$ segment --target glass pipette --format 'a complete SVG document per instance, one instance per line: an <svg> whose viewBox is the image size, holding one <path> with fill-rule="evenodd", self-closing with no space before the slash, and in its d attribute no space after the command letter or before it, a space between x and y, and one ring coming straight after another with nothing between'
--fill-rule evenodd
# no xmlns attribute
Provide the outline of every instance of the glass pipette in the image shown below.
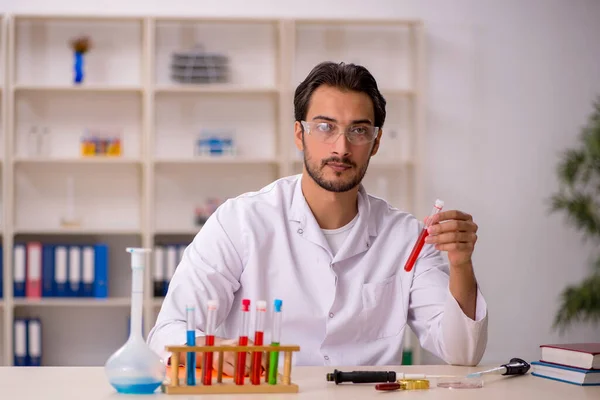
<svg viewBox="0 0 600 400"><path fill-rule="evenodd" d="M425 225L418 238L404 267L405 271L410 272L412 269L425 243L425 239L428 235L428 228L431 224L431 220L433 216L437 214L443 209L444 203L442 200L437 199L430 215L425 221Z"/></svg>

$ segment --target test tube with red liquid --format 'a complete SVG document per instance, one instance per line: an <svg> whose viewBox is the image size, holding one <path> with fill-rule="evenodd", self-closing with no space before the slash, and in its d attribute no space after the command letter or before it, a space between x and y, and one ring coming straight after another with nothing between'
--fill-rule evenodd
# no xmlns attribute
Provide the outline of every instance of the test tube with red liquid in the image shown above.
<svg viewBox="0 0 600 400"><path fill-rule="evenodd" d="M259 346L263 346L264 329L266 310L266 301L260 299L257 303L256 311L255 330L254 345ZM262 352L256 350L253 354L252 366L251 375L251 383L254 385L260 385L260 380L262 368Z"/></svg>
<svg viewBox="0 0 600 400"><path fill-rule="evenodd" d="M249 323L250 315L250 299L242 299L242 317L238 343L239 343L239 346L247 346L248 342ZM237 368L235 372L235 383L238 385L244 385L245 375L246 353L247 352L243 351L238 352Z"/></svg>
<svg viewBox="0 0 600 400"><path fill-rule="evenodd" d="M205 346L214 346L216 322L218 303L216 300L209 300L207 307L207 319L205 331ZM212 385L212 376L213 352L204 352L202 371L203 373L203 385Z"/></svg>
<svg viewBox="0 0 600 400"><path fill-rule="evenodd" d="M428 235L428 228L431 224L431 220L433 216L437 214L443 209L444 203L442 200L437 199L430 215L425 221L425 225L418 238L405 265L404 269L408 272L411 271L425 243L425 239Z"/></svg>

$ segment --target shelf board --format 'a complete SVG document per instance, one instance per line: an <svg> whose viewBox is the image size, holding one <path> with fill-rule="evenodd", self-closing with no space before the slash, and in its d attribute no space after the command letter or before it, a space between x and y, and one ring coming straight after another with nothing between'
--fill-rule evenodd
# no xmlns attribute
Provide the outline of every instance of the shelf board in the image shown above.
<svg viewBox="0 0 600 400"><path fill-rule="evenodd" d="M40 165L49 164L122 164L133 165L142 164L140 159L124 157L101 156L95 157L55 157L57 158L49 157L29 157L19 156L14 158L14 163L19 164L42 164Z"/></svg>
<svg viewBox="0 0 600 400"><path fill-rule="evenodd" d="M80 297L66 298L54 298L47 297L38 299L28 298L14 298L14 306L27 307L31 307L35 306L44 307L121 307L130 306L130 297L119 297L102 299L100 298L84 298Z"/></svg>
<svg viewBox="0 0 600 400"><path fill-rule="evenodd" d="M200 231L201 227L196 228L168 229L157 229L154 233L154 235L167 235L178 236L195 235Z"/></svg>
<svg viewBox="0 0 600 400"><path fill-rule="evenodd" d="M176 22L185 23L254 23L258 24L267 23L278 23L278 18L259 17L249 16L251 17L235 16L197 16L189 15L191 16L178 15L176 16L162 15L153 18L156 23Z"/></svg>
<svg viewBox="0 0 600 400"><path fill-rule="evenodd" d="M369 168L410 168L414 166L413 162L407 161L402 161L382 160L372 159L369 164ZM303 159L296 158L291 162L296 166L304 163Z"/></svg>
<svg viewBox="0 0 600 400"><path fill-rule="evenodd" d="M134 165L141 164L141 160L136 158L104 156L94 157L82 157L78 158L74 157L37 157L33 158L20 156L14 159L14 164L33 164L37 165L54 164L115 164Z"/></svg>
<svg viewBox="0 0 600 400"><path fill-rule="evenodd" d="M14 232L15 235L140 235L142 230L126 229L118 229L110 228L112 229L100 228L42 228L34 229L24 228L26 229L16 228Z"/></svg>
<svg viewBox="0 0 600 400"><path fill-rule="evenodd" d="M155 164L160 165L185 165L208 164L237 164L241 165L248 164L278 164L278 160L273 158L238 157L236 156L216 156L212 157L181 158L159 158L155 159Z"/></svg>
<svg viewBox="0 0 600 400"><path fill-rule="evenodd" d="M374 25L378 26L387 25L395 25L416 26L421 25L424 21L417 19L404 19L382 18L327 18L298 17L294 18L296 26L309 25L325 25L329 27L331 25L349 25L353 26L362 25Z"/></svg>
<svg viewBox="0 0 600 400"><path fill-rule="evenodd" d="M96 93L134 93L141 92L143 88L137 85L100 85L94 84L72 85L53 85L21 84L16 84L13 89L17 92L73 92Z"/></svg>
<svg viewBox="0 0 600 400"><path fill-rule="evenodd" d="M144 18L142 16L116 15L88 14L77 15L63 14L15 14L14 18L16 22L27 21L72 21L79 22L83 21L96 22L143 22Z"/></svg>
<svg viewBox="0 0 600 400"><path fill-rule="evenodd" d="M158 94L162 93L166 94L187 93L225 94L274 94L278 92L276 87L253 86L234 84L211 83L213 84L181 84L159 85L155 86L154 92Z"/></svg>

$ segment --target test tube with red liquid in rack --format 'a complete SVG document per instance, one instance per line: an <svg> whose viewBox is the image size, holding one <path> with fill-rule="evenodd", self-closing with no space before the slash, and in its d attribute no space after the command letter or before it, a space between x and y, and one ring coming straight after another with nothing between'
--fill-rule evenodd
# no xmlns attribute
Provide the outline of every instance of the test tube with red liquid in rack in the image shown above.
<svg viewBox="0 0 600 400"><path fill-rule="evenodd" d="M205 331L205 346L214 346L216 322L218 303L216 300L209 300L207 307L207 319ZM205 352L202 360L203 362L202 370L203 374L203 385L212 385L212 374L213 352Z"/></svg>
<svg viewBox="0 0 600 400"><path fill-rule="evenodd" d="M256 311L255 330L254 345L259 346L263 345L265 317L266 313L266 301L260 299L257 303ZM253 352L253 356L251 374L251 383L254 385L259 385L261 376L262 366L262 352L258 351Z"/></svg>
<svg viewBox="0 0 600 400"><path fill-rule="evenodd" d="M248 344L249 321L250 317L250 299L242 299L242 317L238 343L240 347L241 346L247 346ZM242 352L238 352L237 368L235 372L235 383L238 385L243 385L245 378L246 352Z"/></svg>
<svg viewBox="0 0 600 400"><path fill-rule="evenodd" d="M407 272L411 271L425 243L425 239L428 235L428 229L431 224L431 220L433 216L439 213L442 209L444 205L443 201L438 199L435 203L431 213L429 217L425 220L425 225L418 238L414 246L406 263L404 268Z"/></svg>

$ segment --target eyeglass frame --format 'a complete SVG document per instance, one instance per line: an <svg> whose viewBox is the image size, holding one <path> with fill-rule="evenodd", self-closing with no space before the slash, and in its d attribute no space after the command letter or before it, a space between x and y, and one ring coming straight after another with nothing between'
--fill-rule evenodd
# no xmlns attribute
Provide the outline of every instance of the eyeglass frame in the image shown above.
<svg viewBox="0 0 600 400"><path fill-rule="evenodd" d="M352 125L348 125L336 135L334 140L331 143L335 143L338 139L341 134L344 134L345 138L353 145L362 145L366 144L371 143L375 140L379 132L380 127L368 125L368 129L373 129L372 137L367 141L363 143L358 144L353 142L348 136L348 128L352 126ZM329 121L308 121L302 120L298 122L300 122L304 130L310 135L311 133L311 128L310 124L316 124L325 123L334 125L339 128L342 125L337 123ZM325 140L319 140L324 143L329 143ZM314 137L318 136L312 135Z"/></svg>

